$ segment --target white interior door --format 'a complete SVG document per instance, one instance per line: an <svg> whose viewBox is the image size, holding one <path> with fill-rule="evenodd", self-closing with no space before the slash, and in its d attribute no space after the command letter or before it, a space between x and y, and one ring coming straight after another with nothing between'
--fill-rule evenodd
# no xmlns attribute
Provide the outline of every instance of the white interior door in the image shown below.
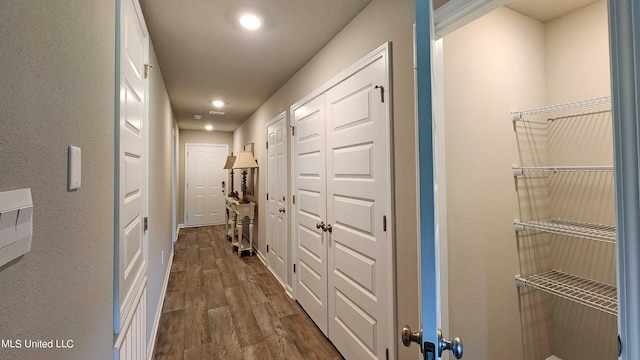
<svg viewBox="0 0 640 360"><path fill-rule="evenodd" d="M116 171L118 175L118 181L116 185L116 212L115 219L117 228L115 265L117 273L114 296L114 333L120 333L124 320L132 309L135 295L143 284L147 266L145 217L146 209L147 160L146 155L146 124L147 110L145 69L148 53L148 33L137 1L123 0L121 4L121 23L119 45L119 95L118 113L119 129L116 135L116 148L118 152Z"/></svg>
<svg viewBox="0 0 640 360"><path fill-rule="evenodd" d="M295 148L294 159L295 194L296 198L295 217L295 238L297 273L294 283L294 291L297 300L325 335L327 334L327 250L325 232L316 225L326 220L326 166L325 135L325 112L324 95L320 95L304 104L293 111L293 121L296 131L294 139Z"/></svg>
<svg viewBox="0 0 640 360"><path fill-rule="evenodd" d="M329 335L336 347L347 359L373 359L384 358L391 334L391 298L390 245L392 238L387 232L385 223L389 213L389 170L388 121L382 96L387 96L380 87L386 87L385 76L385 57L381 54L377 59L355 74L326 92L327 169L327 221L332 227L332 232L328 233L329 249L328 265L329 313Z"/></svg>
<svg viewBox="0 0 640 360"><path fill-rule="evenodd" d="M224 166L228 152L228 145L196 144L186 144L186 174L185 225L192 226L224 224L225 218L225 202L222 184L226 177Z"/></svg>
<svg viewBox="0 0 640 360"><path fill-rule="evenodd" d="M267 257L267 262L273 273L278 277L282 284L287 284L288 254L287 220L286 211L287 180L286 176L287 166L287 136L286 113L282 113L273 120L267 127L267 141L268 146L267 153L268 162L267 167L267 192L268 196L267 209L267 244L268 248Z"/></svg>

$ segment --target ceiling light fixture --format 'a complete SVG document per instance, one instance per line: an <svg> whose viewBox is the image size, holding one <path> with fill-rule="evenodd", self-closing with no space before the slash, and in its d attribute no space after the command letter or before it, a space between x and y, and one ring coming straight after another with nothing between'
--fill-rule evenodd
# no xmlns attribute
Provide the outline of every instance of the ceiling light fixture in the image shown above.
<svg viewBox="0 0 640 360"><path fill-rule="evenodd" d="M202 115L196 114L192 116L195 118L193 119L200 120L202 117Z"/></svg>
<svg viewBox="0 0 640 360"><path fill-rule="evenodd" d="M261 27L263 22L262 18L255 14L249 13L244 13L239 16L239 21L241 25L245 28L249 30L256 30Z"/></svg>
<svg viewBox="0 0 640 360"><path fill-rule="evenodd" d="M213 126L211 125L206 125L205 128L207 131L211 131L213 130Z"/></svg>
<svg viewBox="0 0 640 360"><path fill-rule="evenodd" d="M223 101L219 100L215 100L212 102L213 106L218 107L218 108L223 106L226 104Z"/></svg>

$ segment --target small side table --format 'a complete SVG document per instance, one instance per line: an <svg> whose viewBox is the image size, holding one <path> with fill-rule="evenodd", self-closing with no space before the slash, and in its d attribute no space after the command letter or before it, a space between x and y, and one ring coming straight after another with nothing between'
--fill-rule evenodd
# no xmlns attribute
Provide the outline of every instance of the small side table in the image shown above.
<svg viewBox="0 0 640 360"><path fill-rule="evenodd" d="M228 211L227 220L227 230L226 234L231 237L231 245L237 248L238 256L240 257L243 251L248 250L251 257L253 254L253 239L255 210L255 203L251 202L243 204L236 200L237 199L226 197L226 206ZM243 228L244 222L247 217L249 218L249 242L243 241ZM231 223L232 227L228 227Z"/></svg>

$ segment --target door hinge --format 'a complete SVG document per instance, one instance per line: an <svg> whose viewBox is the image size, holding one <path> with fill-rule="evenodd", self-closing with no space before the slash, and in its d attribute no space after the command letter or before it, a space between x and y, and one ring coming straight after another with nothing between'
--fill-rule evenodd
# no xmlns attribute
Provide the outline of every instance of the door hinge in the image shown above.
<svg viewBox="0 0 640 360"><path fill-rule="evenodd" d="M267 140L266 145L266 149L270 148L269 147L269 144Z"/></svg>
<svg viewBox="0 0 640 360"><path fill-rule="evenodd" d="M147 231L148 229L148 217L144 217L143 223L144 231Z"/></svg>
<svg viewBox="0 0 640 360"><path fill-rule="evenodd" d="M386 215L384 216L383 217L383 231L385 231L386 233L387 229L387 219Z"/></svg>
<svg viewBox="0 0 640 360"><path fill-rule="evenodd" d="M293 272L296 273L296 264L293 264Z"/></svg>
<svg viewBox="0 0 640 360"><path fill-rule="evenodd" d="M148 64L144 64L144 77L145 79L148 78L149 74L149 68L151 68L154 66L151 64L146 63Z"/></svg>
<svg viewBox="0 0 640 360"><path fill-rule="evenodd" d="M269 200L269 195L270 194L266 193L266 200Z"/></svg>
<svg viewBox="0 0 640 360"><path fill-rule="evenodd" d="M380 85L376 85L375 88L376 89L380 88L381 98L381 102L384 103L384 87Z"/></svg>
<svg viewBox="0 0 640 360"><path fill-rule="evenodd" d="M295 204L296 202L296 198L294 194L292 197L292 203Z"/></svg>
<svg viewBox="0 0 640 360"><path fill-rule="evenodd" d="M294 126L290 126L291 130L291 135L294 136L295 134L295 128Z"/></svg>
<svg viewBox="0 0 640 360"><path fill-rule="evenodd" d="M269 250L269 245L267 245L266 247L266 251L268 254Z"/></svg>

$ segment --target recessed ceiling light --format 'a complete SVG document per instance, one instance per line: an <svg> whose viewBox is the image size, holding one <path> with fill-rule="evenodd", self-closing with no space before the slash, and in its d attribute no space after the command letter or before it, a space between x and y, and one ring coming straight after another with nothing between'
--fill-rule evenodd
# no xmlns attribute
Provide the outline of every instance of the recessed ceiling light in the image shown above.
<svg viewBox="0 0 640 360"><path fill-rule="evenodd" d="M255 14L249 13L244 13L239 16L239 21L241 25L245 28L249 30L255 30L261 27L263 22L262 18Z"/></svg>
<svg viewBox="0 0 640 360"><path fill-rule="evenodd" d="M213 106L217 107L221 107L225 105L225 103L223 101L219 100L215 100L212 102Z"/></svg>
<svg viewBox="0 0 640 360"><path fill-rule="evenodd" d="M192 116L195 118L193 119L200 120L202 117L202 115L196 114Z"/></svg>
<svg viewBox="0 0 640 360"><path fill-rule="evenodd" d="M213 130L213 126L211 125L206 125L205 128L207 131L211 131Z"/></svg>

